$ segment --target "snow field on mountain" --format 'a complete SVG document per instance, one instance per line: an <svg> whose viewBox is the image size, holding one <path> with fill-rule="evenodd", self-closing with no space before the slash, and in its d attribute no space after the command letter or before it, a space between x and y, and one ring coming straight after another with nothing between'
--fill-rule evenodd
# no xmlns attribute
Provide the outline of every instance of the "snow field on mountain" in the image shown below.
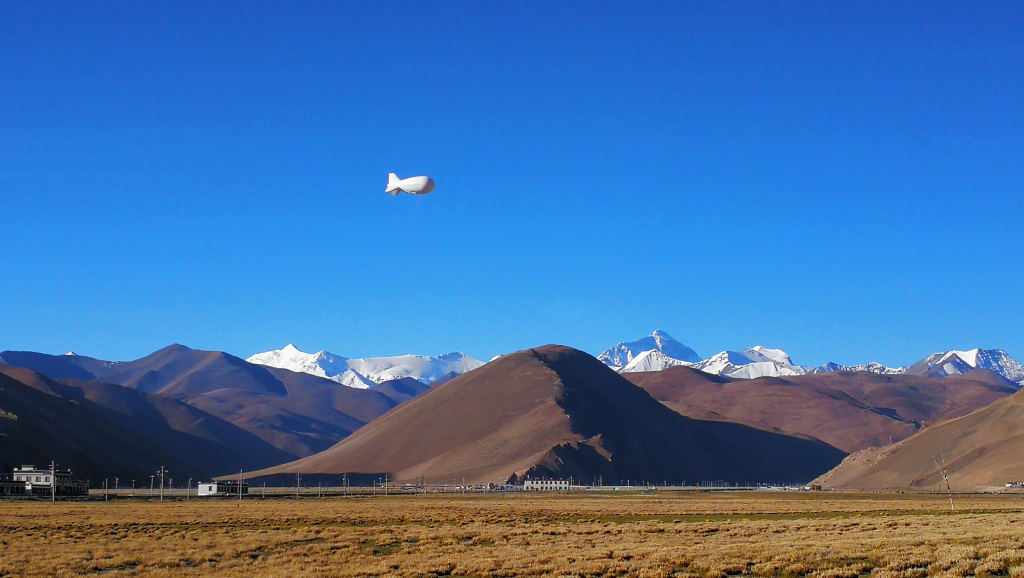
<svg viewBox="0 0 1024 578"><path fill-rule="evenodd" d="M291 343L281 349L256 354L245 360L251 363L319 376L353 388L366 389L391 380L411 377L427 385L450 373L461 374L484 365L480 361L459 352L455 352L433 357L409 355L360 359L349 359L323 351L316 353L304 353Z"/></svg>

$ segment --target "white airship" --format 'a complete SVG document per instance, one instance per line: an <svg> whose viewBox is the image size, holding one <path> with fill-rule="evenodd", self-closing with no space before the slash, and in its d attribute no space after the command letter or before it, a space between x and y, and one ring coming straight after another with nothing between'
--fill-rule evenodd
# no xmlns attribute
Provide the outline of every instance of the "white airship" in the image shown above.
<svg viewBox="0 0 1024 578"><path fill-rule="evenodd" d="M390 173L387 187L385 192L396 195L402 192L415 195L422 195L430 193L435 188L435 183L430 177L422 176L410 177L405 179L401 179L394 173Z"/></svg>

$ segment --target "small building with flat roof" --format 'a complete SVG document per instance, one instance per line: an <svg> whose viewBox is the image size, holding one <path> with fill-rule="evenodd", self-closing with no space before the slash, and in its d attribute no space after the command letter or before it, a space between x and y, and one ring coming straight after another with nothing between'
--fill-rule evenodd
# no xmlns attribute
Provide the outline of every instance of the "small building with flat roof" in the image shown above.
<svg viewBox="0 0 1024 578"><path fill-rule="evenodd" d="M217 481L204 483L200 482L197 487L197 496L228 496L230 495L238 496L240 490L242 495L248 495L248 483L232 480L230 481Z"/></svg>

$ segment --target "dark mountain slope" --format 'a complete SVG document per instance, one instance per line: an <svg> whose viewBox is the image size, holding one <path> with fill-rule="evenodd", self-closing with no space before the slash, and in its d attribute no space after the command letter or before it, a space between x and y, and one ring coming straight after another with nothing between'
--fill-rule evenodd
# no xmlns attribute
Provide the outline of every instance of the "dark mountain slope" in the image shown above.
<svg viewBox="0 0 1024 578"><path fill-rule="evenodd" d="M2 351L0 355L0 364L28 369L44 375L52 379L83 379L90 380L95 378L94 374L72 361L75 356L63 355L59 356L25 351Z"/></svg>
<svg viewBox="0 0 1024 578"><path fill-rule="evenodd" d="M206 393L190 396L184 399L189 404L227 420L259 436L276 447L298 456L306 456L329 447L397 405L397 403L381 392L351 388L323 378L281 369L253 366L273 378L283 391L284 395L269 395L252 391L245 383L221 382L223 387ZM201 368L196 372L203 373L207 368Z"/></svg>
<svg viewBox="0 0 1024 578"><path fill-rule="evenodd" d="M237 426L177 400L145 393L118 385L100 382L77 380L53 381L37 373L22 368L0 367L1 372L39 390L76 403L82 410L114 423L155 444L166 452L206 474L225 474L249 467L264 467L294 459L298 456L281 451L254 435Z"/></svg>
<svg viewBox="0 0 1024 578"><path fill-rule="evenodd" d="M94 487L99 487L104 478L120 477L126 484L133 478L141 482L163 465L167 467L177 476L200 478L212 474L192 467L155 444L112 421L104 419L83 408L82 404L44 392L0 372L0 469L7 472L22 464L44 465L55 459L60 468L71 468L76 478L90 479Z"/></svg>

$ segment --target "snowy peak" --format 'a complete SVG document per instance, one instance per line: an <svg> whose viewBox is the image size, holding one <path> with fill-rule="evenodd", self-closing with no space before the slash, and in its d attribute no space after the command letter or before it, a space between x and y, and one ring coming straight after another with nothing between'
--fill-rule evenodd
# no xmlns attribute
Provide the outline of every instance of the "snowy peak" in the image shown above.
<svg viewBox="0 0 1024 578"><path fill-rule="evenodd" d="M862 371L885 375L907 374L940 377L963 374L976 369L986 369L1024 388L1024 366L1000 349L951 350L933 354L908 367L889 367L876 362L853 365L844 365L830 362L816 367L796 365L785 351L759 345L736 351L723 351L703 360L691 349L680 343L660 329L651 335L631 342L622 342L600 354L597 358L619 373L658 371L670 367L682 365L696 368L708 373L734 378L746 379L770 376L778 377L840 371Z"/></svg>
<svg viewBox="0 0 1024 578"><path fill-rule="evenodd" d="M981 350L977 348L967 351L960 351L952 350L947 352L942 358L939 363L940 363L953 358L957 358L967 365L973 368L978 368L978 360ZM998 351L999 354L1005 355L1005 353Z"/></svg>
<svg viewBox="0 0 1024 578"><path fill-rule="evenodd" d="M756 356L760 358L764 361L772 361L789 366L793 365L791 358L787 353L780 349L771 349L758 345L754 347L745 349L741 352L753 358Z"/></svg>
<svg viewBox="0 0 1024 578"><path fill-rule="evenodd" d="M660 371L667 368L677 366L694 366L691 363L671 358L660 351L655 349L643 352L636 356L624 367L620 371L620 373L645 372Z"/></svg>
<svg viewBox="0 0 1024 578"><path fill-rule="evenodd" d="M808 372L806 368L793 365L788 355L784 351L757 346L739 351L724 351L696 364L695 367L705 372L734 378L749 379L760 377L776 377L792 375L800 375Z"/></svg>
<svg viewBox="0 0 1024 578"><path fill-rule="evenodd" d="M361 359L350 359L324 351L313 354L301 351L291 343L281 349L256 354L245 360L251 363L319 376L349 387L364 389L390 380L411 377L425 384L430 384L435 380L451 373L462 374L484 364L457 351L434 357L410 355Z"/></svg>
<svg viewBox="0 0 1024 578"><path fill-rule="evenodd" d="M352 387L358 389L367 389L378 384L355 371L349 369L339 375L334 376L327 378L349 387Z"/></svg>
<svg viewBox="0 0 1024 578"><path fill-rule="evenodd" d="M871 362L864 364L852 365L844 365L830 362L823 365L809 369L808 373L821 373L837 371L864 371L884 375L897 375L906 373L906 367L891 368L876 362Z"/></svg>
<svg viewBox="0 0 1024 578"><path fill-rule="evenodd" d="M1024 366L1008 355L1005 351L998 349L976 349L966 351L952 350L942 353L936 353L927 357L907 368L906 372L912 375L923 375L939 377L962 374L975 369L984 369L994 372L1019 385L1024 385Z"/></svg>
<svg viewBox="0 0 1024 578"><path fill-rule="evenodd" d="M306 353L298 349L291 343L280 349L256 354L245 360L251 363L314 375L341 382L336 377L345 372L348 368L345 358L323 351L313 354Z"/></svg>
<svg viewBox="0 0 1024 578"><path fill-rule="evenodd" d="M361 359L351 359L346 362L350 368L378 384L395 379L411 377L423 383L428 384L452 372L459 374L481 367L483 363L462 353L455 352L433 357L410 355Z"/></svg>
<svg viewBox="0 0 1024 578"><path fill-rule="evenodd" d="M654 350L673 360L692 363L701 361L700 356L693 350L673 338L664 331L656 330L653 334L635 341L620 343L600 354L597 358L614 369L621 371L633 361L636 357L645 352Z"/></svg>

